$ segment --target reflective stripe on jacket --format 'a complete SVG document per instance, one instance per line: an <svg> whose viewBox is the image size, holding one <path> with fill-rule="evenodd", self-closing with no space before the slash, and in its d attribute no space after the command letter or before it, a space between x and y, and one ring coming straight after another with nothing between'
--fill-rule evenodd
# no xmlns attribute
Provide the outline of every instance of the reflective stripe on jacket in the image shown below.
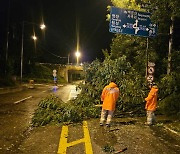
<svg viewBox="0 0 180 154"><path fill-rule="evenodd" d="M147 98L145 98L146 102L145 109L148 110L155 111L157 106L157 94L158 90L157 86L153 86L150 91Z"/></svg>
<svg viewBox="0 0 180 154"><path fill-rule="evenodd" d="M103 101L103 105L102 108L106 110L110 110L114 111L115 110L116 102L119 96L119 89L115 83L113 82L112 81L109 85L105 86L105 87L102 92L101 97L101 101Z"/></svg>

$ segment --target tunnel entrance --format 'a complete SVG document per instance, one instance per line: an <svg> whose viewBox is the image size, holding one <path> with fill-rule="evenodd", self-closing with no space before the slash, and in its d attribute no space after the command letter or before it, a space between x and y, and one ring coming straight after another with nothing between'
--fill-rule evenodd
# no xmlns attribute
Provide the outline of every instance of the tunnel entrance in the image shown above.
<svg viewBox="0 0 180 154"><path fill-rule="evenodd" d="M84 72L81 70L68 70L68 82L78 81L79 80L83 80L84 78Z"/></svg>

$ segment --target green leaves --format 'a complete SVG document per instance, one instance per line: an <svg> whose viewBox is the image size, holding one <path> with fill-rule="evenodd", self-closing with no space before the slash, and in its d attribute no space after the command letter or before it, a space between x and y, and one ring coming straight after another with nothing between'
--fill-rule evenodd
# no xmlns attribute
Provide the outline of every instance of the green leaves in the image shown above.
<svg viewBox="0 0 180 154"><path fill-rule="evenodd" d="M115 151L114 147L108 144L103 147L103 151L107 153L113 153Z"/></svg>
<svg viewBox="0 0 180 154"><path fill-rule="evenodd" d="M111 0L112 4L117 7L123 8L130 9L140 10L140 5L137 5L136 1L134 0Z"/></svg>
<svg viewBox="0 0 180 154"><path fill-rule="evenodd" d="M145 84L141 84L145 81L144 77L140 76L131 65L127 60L126 56L122 56L113 60L108 57L102 62L101 62L97 60L88 65L87 63L84 69L86 73L85 83L86 84L82 85L81 84L82 92L75 101L78 104L80 104L84 106L88 103L89 105L100 104L100 98L102 90L103 89L105 85L109 84L110 80L112 77L116 79L116 83L118 86L120 90L120 96L117 104L121 106L121 110L123 108L122 107L127 109L126 112L129 108L126 106L133 106L129 104L140 104L144 101L143 99L145 96L145 92L144 90Z"/></svg>
<svg viewBox="0 0 180 154"><path fill-rule="evenodd" d="M62 100L56 96L55 95L51 95L40 101L39 106L38 104L39 107L35 112L32 119L32 126L36 127L39 126L43 126L50 123L59 123L64 122L68 123L75 122L80 122L84 119L90 118L94 118L99 116L100 110L98 109L93 105L92 104L93 101L87 100L86 101L83 99L80 101L74 100L70 102L66 103L62 102Z"/></svg>

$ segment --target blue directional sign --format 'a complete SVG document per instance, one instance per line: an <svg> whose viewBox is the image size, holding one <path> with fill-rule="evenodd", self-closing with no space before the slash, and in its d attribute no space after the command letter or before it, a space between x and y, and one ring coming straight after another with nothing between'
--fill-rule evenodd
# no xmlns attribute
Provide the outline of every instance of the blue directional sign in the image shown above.
<svg viewBox="0 0 180 154"><path fill-rule="evenodd" d="M156 36L157 32L157 25L152 23L150 18L151 16L151 14L146 12L142 12L133 10L121 9L122 8L111 7L110 18L109 31L113 33L118 33L134 35L148 37L152 37Z"/></svg>

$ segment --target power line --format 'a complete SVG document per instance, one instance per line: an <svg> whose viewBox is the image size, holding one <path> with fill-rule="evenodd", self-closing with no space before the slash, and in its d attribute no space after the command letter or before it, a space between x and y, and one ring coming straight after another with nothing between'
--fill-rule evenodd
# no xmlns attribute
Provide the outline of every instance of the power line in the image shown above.
<svg viewBox="0 0 180 154"><path fill-rule="evenodd" d="M51 52L46 49L41 45L39 45L43 50L58 58L63 58L61 59L65 58L64 59L69 57L63 57L55 54Z"/></svg>

